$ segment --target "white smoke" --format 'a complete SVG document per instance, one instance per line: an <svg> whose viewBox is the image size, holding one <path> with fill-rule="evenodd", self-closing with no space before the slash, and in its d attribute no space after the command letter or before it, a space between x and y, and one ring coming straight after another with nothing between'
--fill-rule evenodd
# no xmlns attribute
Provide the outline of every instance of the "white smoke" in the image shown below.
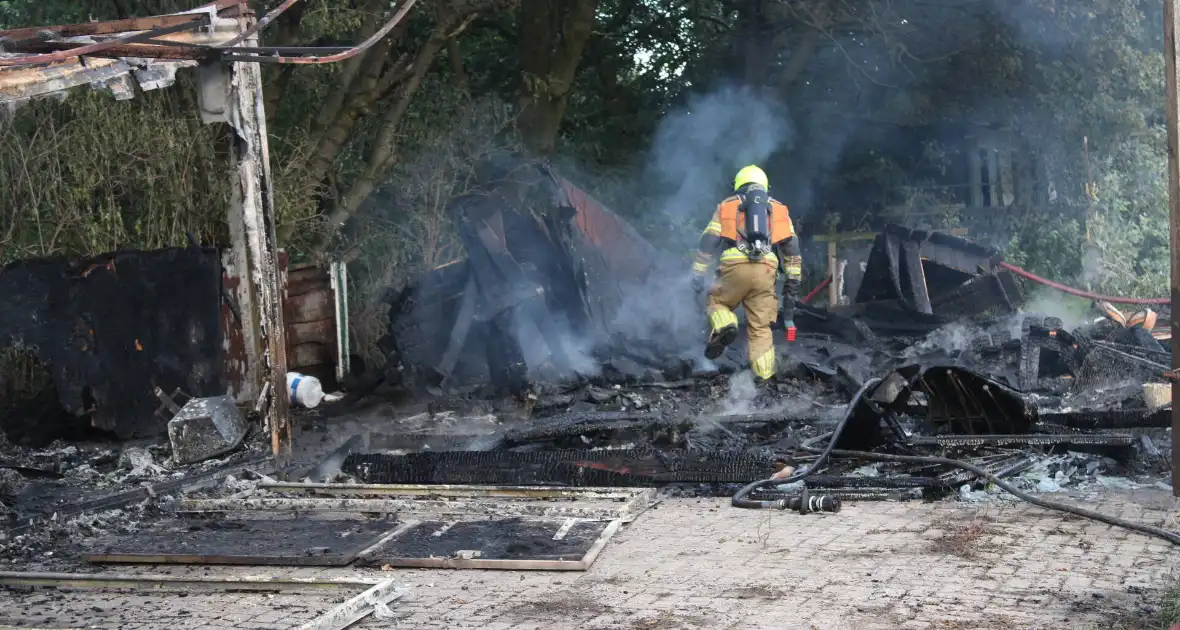
<svg viewBox="0 0 1180 630"><path fill-rule="evenodd" d="M716 204L732 191L732 178L740 168L750 164L763 164L770 156L790 148L795 138L794 129L785 109L776 101L748 87L727 87L705 94L691 97L685 107L666 115L656 131L647 166L648 179L661 184L652 204L670 227L685 226L683 238L675 239L681 248L681 269L659 270L645 285L623 287L623 301L612 323L612 329L630 337L655 342L683 358L701 361L705 330L703 297L692 292L689 257Z"/></svg>
<svg viewBox="0 0 1180 630"><path fill-rule="evenodd" d="M712 209L732 188L729 184L737 170L749 164L762 164L773 154L790 148L796 136L784 106L748 87L729 87L703 95L691 97L683 110L670 113L661 123L656 132L651 153L650 168L655 178L666 186L668 194L660 206L666 214L682 218L687 217L703 225Z"/></svg>
<svg viewBox="0 0 1180 630"><path fill-rule="evenodd" d="M1060 319L1068 331L1088 323L1100 317L1092 311L1089 304L1086 300L1066 295L1049 288L1040 288L1033 291L1022 307L1023 312L1039 314Z"/></svg>
<svg viewBox="0 0 1180 630"><path fill-rule="evenodd" d="M755 400L757 396L757 390L752 372L744 369L730 377L729 388L724 398L720 403L720 415L737 415L753 413L755 409Z"/></svg>

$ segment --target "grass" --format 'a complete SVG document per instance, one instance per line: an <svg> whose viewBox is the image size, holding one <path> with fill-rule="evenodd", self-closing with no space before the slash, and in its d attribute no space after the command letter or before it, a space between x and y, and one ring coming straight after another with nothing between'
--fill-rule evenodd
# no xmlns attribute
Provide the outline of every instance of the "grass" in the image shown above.
<svg viewBox="0 0 1180 630"><path fill-rule="evenodd" d="M1138 602L1125 605L1118 610L1110 611L1106 619L1091 626L1089 630L1169 630L1180 625L1180 580L1173 578L1161 593L1148 595Z"/></svg>
<svg viewBox="0 0 1180 630"><path fill-rule="evenodd" d="M964 525L947 531L931 542L931 550L936 553L953 555L966 559L974 559L980 551L985 551L994 545L988 541L989 530L987 524L981 519L975 519Z"/></svg>

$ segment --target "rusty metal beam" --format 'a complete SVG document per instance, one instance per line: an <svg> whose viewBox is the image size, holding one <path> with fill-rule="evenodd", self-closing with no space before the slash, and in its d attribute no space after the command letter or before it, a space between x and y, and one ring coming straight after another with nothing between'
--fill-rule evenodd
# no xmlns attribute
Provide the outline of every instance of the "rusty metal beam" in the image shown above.
<svg viewBox="0 0 1180 630"><path fill-rule="evenodd" d="M30 51L34 54L0 58L0 66L17 67L62 61L84 55L93 56L110 55L117 49L130 50L126 47L132 44L138 44L157 36L191 31L211 24L210 18L206 15L196 14L190 16L189 22L138 33L122 34L119 37L99 42L49 42L27 41L17 45L16 49L21 52ZM131 49L140 53L138 56L151 56L152 50L140 47ZM137 56L131 54L115 56Z"/></svg>
<svg viewBox="0 0 1180 630"><path fill-rule="evenodd" d="M1173 332L1180 327L1180 80L1177 56L1180 52L1177 39L1180 34L1180 16L1177 12L1177 0L1164 0L1164 20L1167 136L1169 183L1171 269L1171 327ZM1180 440L1180 405L1172 404L1172 486L1174 496L1180 496ZM1180 369L1180 336L1173 335L1171 348L1172 370ZM1172 401L1180 400L1180 383L1173 381Z"/></svg>

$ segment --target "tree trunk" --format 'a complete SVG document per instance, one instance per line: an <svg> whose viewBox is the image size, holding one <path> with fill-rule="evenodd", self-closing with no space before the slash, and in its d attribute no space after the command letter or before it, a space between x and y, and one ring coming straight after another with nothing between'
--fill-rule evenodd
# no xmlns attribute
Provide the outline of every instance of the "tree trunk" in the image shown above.
<svg viewBox="0 0 1180 630"><path fill-rule="evenodd" d="M305 174L309 185L318 186L331 170L340 152L348 141L355 126L364 111L369 108L379 96L378 87L389 59L392 42L385 40L371 47L367 53L359 56L364 59L354 77L349 81L346 89L341 90L342 99L332 99L325 107L335 106L335 115L321 133L309 158Z"/></svg>
<svg viewBox="0 0 1180 630"><path fill-rule="evenodd" d="M370 104L357 100L370 90L380 76L390 56L390 51L396 42L400 41L409 20L405 19L384 39L365 52L345 62L339 76L320 109L312 126L311 150L305 159L305 175L310 185L317 186L322 182L360 115L359 111ZM368 0L362 9L363 13L380 16L386 4L385 0ZM369 21L359 34L362 41L377 31L383 20L375 19Z"/></svg>
<svg viewBox="0 0 1180 630"><path fill-rule="evenodd" d="M814 24L799 23L799 28L806 29L786 64L778 82L780 90L785 91L789 90L802 74L815 55L823 33L823 29L827 28L830 0L822 0L813 13Z"/></svg>
<svg viewBox="0 0 1180 630"><path fill-rule="evenodd" d="M741 13L741 54L743 61L743 75L745 84L752 86L759 86L764 84L767 65L767 48L764 44L764 39L767 35L765 27L765 16L763 8L763 0L746 0Z"/></svg>
<svg viewBox="0 0 1180 630"><path fill-rule="evenodd" d="M440 24L419 50L404 82L399 88L396 101L386 110L367 156L364 170L353 182L346 193L340 198L326 218L326 228L316 248L321 252L326 250L334 238L381 183L388 170L396 164L398 156L397 135L402 121L414 96L438 55L450 40L456 37L482 12L498 4L501 0L493 0L485 3L469 5L463 10L452 5L451 10L440 12Z"/></svg>
<svg viewBox="0 0 1180 630"><path fill-rule="evenodd" d="M518 34L521 71L521 81L519 99L521 111L518 123L526 149L537 155L548 155L553 153L570 92L577 69L594 24L598 0L522 0Z"/></svg>
<svg viewBox="0 0 1180 630"><path fill-rule="evenodd" d="M295 4L277 18L274 30L276 34L274 41L268 41L266 45L281 46L295 46L299 41L301 23L307 4L305 0ZM264 83L263 91L264 95L265 110L270 116L274 116L296 67L295 65L283 65L278 68L274 77Z"/></svg>
<svg viewBox="0 0 1180 630"><path fill-rule="evenodd" d="M456 88L462 91L466 91L468 87L468 83L462 59L461 51L459 43L457 39L450 39L447 43L447 52L451 68L453 82Z"/></svg>

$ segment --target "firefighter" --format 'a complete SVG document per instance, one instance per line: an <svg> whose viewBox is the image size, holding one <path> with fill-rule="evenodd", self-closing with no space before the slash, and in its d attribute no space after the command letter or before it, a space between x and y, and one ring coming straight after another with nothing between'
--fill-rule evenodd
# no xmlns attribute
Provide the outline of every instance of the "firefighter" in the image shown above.
<svg viewBox="0 0 1180 630"><path fill-rule="evenodd" d="M706 358L715 359L738 337L738 320L734 311L740 304L745 309L748 333L748 355L752 370L759 379L764 381L774 376L776 370L773 337L770 327L777 317L783 325L787 341L794 341L796 332L793 320L795 299L801 282L802 259L788 208L768 195L768 178L761 168L751 165L739 170L734 181L734 194L720 203L703 233L693 266L693 285L698 293L704 290L705 278L715 254L721 252L715 281L708 294L707 311L711 330L705 352ZM781 307L776 303L775 284L778 272L785 274Z"/></svg>

